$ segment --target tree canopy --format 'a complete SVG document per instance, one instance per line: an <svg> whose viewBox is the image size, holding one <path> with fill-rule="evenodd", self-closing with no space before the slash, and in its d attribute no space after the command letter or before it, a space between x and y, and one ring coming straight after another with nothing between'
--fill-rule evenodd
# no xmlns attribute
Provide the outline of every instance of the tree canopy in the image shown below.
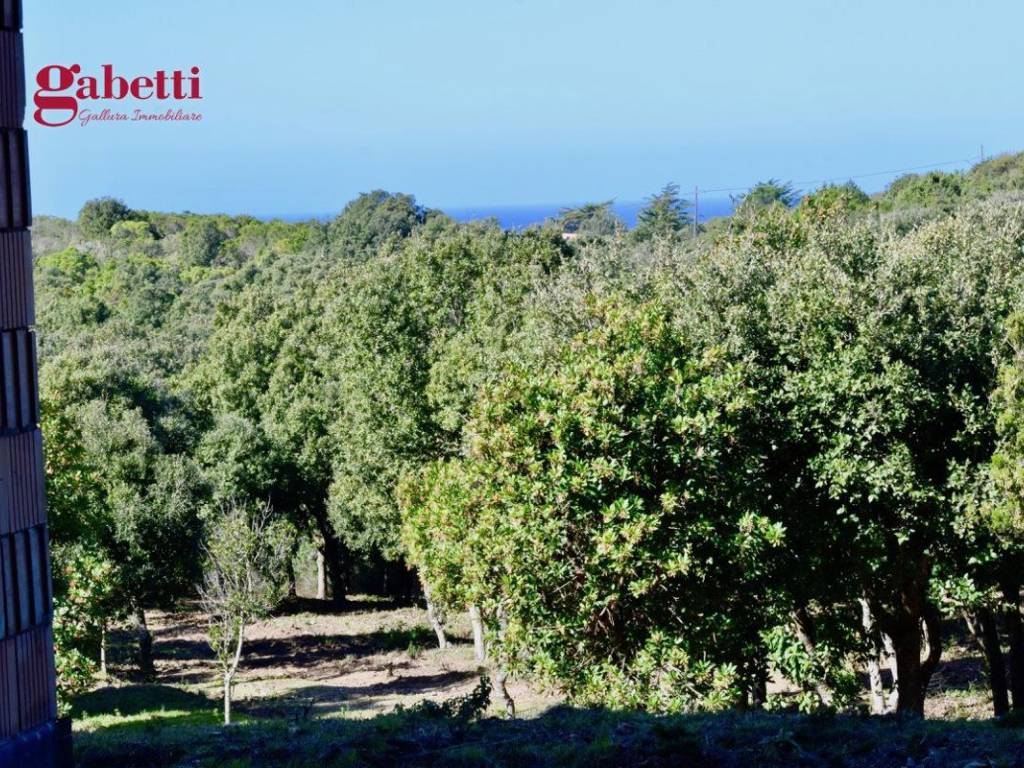
<svg viewBox="0 0 1024 768"><path fill-rule="evenodd" d="M768 676L779 673L799 685L804 709L851 706L861 686L857 670L888 665L899 686L872 675L872 707L919 714L942 645L940 618L963 614L995 640L984 653L996 664L1003 636L1011 648L1011 701L1024 707L1024 629L1020 625L1022 337L1024 238L1020 157L992 159L965 173L909 176L870 198L854 185L826 186L797 200L793 186L771 180L745 194L734 217L690 237L687 204L672 183L650 199L630 232L605 202L567 210L552 224L507 232L492 222L458 223L404 195L377 191L360 196L328 223L134 211L114 199L87 202L77 222L42 218L35 229L42 403L56 570L57 632L64 680L79 685L107 622L197 594L199 549L227 507L272 509L293 575L299 551L319 551L337 601L357 582L404 595L422 581L440 610L477 609L502 668L543 676L579 701L666 711L766 705Z"/></svg>

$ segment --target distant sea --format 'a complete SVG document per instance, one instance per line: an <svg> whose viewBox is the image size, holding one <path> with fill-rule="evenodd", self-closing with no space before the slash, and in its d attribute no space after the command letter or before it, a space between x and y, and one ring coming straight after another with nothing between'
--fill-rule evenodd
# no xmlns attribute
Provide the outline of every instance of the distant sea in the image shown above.
<svg viewBox="0 0 1024 768"><path fill-rule="evenodd" d="M576 207L580 204L545 205L490 206L455 208L444 209L447 214L456 220L462 222L492 218L497 219L504 229L522 229L558 216L563 209ZM709 219L732 214L732 202L727 199L700 200L699 221L703 222ZM638 214L647 204L643 202L613 202L612 207L613 212L630 227L635 226Z"/></svg>
<svg viewBox="0 0 1024 768"><path fill-rule="evenodd" d="M563 209L577 207L578 204L547 204L440 208L448 215L457 221L462 222L490 219L496 219L504 229L520 230L558 216ZM732 202L728 199L700 200L699 221L703 222L713 218L730 215L732 211ZM613 212L630 227L635 226L639 211L645 207L646 203L642 202L613 202L612 207ZM268 216L259 218L270 219L276 218L288 221L306 221L313 219L324 221L332 219L338 214L316 214L312 215Z"/></svg>

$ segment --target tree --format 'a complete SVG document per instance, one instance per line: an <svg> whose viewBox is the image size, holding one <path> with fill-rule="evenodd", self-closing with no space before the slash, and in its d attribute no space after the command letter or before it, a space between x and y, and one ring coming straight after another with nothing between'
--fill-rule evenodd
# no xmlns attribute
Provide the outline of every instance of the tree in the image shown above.
<svg viewBox="0 0 1024 768"><path fill-rule="evenodd" d="M208 428L199 446L199 455L220 499L235 497L246 503L269 499L276 512L289 518L300 531L317 533L322 547L335 602L345 600L348 563L344 544L329 519L327 505L331 481L332 446L328 432L324 382L315 363L322 313L308 311L315 295L313 286L302 284L296 297L277 295L272 287L254 285L223 307L202 360L193 371L191 386L209 419Z"/></svg>
<svg viewBox="0 0 1024 768"><path fill-rule="evenodd" d="M208 217L191 217L187 223L181 235L181 241L180 250L183 263L187 265L206 267L212 265L218 257L222 244L228 239L212 219Z"/></svg>
<svg viewBox="0 0 1024 768"><path fill-rule="evenodd" d="M73 698L91 689L97 672L106 675L105 652L105 634L108 623L116 613L113 603L117 593L117 578L115 566L99 551L81 543L75 543L54 548L53 559L59 565L54 577L53 627L59 710L66 715Z"/></svg>
<svg viewBox="0 0 1024 768"><path fill-rule="evenodd" d="M937 170L924 174L908 174L897 178L879 198L879 205L884 210L915 208L928 208L943 212L951 212L963 201L964 191L964 181L962 173L944 173Z"/></svg>
<svg viewBox="0 0 1024 768"><path fill-rule="evenodd" d="M556 222L564 234L582 237L610 237L624 229L624 224L614 213L611 208L612 200L599 203L588 203L576 208L566 208L561 210Z"/></svg>
<svg viewBox="0 0 1024 768"><path fill-rule="evenodd" d="M79 213L78 220L79 229L84 236L91 239L100 240L107 238L110 234L112 226L120 222L139 218L138 214L126 206L123 201L110 197L102 197L85 202Z"/></svg>
<svg viewBox="0 0 1024 768"><path fill-rule="evenodd" d="M1024 153L1000 154L986 159L972 167L965 177L966 193L974 199L982 199L993 194L1018 191L1024 188Z"/></svg>
<svg viewBox="0 0 1024 768"><path fill-rule="evenodd" d="M389 193L381 190L361 194L347 205L329 226L328 235L332 252L347 260L358 262L375 253L378 247L392 238L401 239L409 236L414 229L425 222L428 214L427 210L417 204L414 197L410 195Z"/></svg>
<svg viewBox="0 0 1024 768"><path fill-rule="evenodd" d="M754 213L728 237L667 267L659 292L672 296L683 332L724 348L753 367L750 380L758 391L760 434L768 437L762 493L785 526L789 565L779 569L782 578L772 586L786 610L809 617L814 631L802 633L809 639L827 637L838 659L861 653L857 648L891 646L898 711L920 715L929 678L941 652L938 587L958 562L983 555L984 540L961 536L965 478L975 478L988 464L996 443L989 397L996 385L994 360L1001 343L1003 320L1021 285L1019 213L1006 206L985 208L925 224L907 234L833 217L792 216L779 206ZM862 600L869 608L863 628L856 607Z"/></svg>
<svg viewBox="0 0 1024 768"><path fill-rule="evenodd" d="M778 210L755 217L750 228L687 268L697 284L681 301L698 299L691 317L709 335L762 365L767 433L777 436L767 493L782 505L794 570L811 594L790 583L795 607L809 597L833 606L856 604L849 588L861 590L879 630L892 642L899 682L897 710L921 715L926 686L942 649L934 591L937 568L954 557L960 476L988 461L994 446L987 400L995 385L993 359L1003 319L1021 278L1019 263L1006 255L1021 247L1018 226L994 222L1015 215L1004 209L934 222L902 238L878 235L866 225L849 226L833 221L810 227Z"/></svg>
<svg viewBox="0 0 1024 768"><path fill-rule="evenodd" d="M196 554L199 541L198 512L204 488L189 457L173 450L182 437L177 402L145 371L145 363L126 349L106 348L106 354L88 361L69 353L44 365L44 425L51 430L45 447L54 495L54 550L77 543L115 567L110 586L116 596L95 607L114 609L104 622L118 618L121 610L135 616L139 640L139 665L144 674L152 674L151 637L145 621L145 608L167 605L188 592L196 577Z"/></svg>
<svg viewBox="0 0 1024 768"><path fill-rule="evenodd" d="M833 216L847 216L864 208L869 204L870 199L853 181L840 185L827 184L800 199L798 209L801 215L822 218Z"/></svg>
<svg viewBox="0 0 1024 768"><path fill-rule="evenodd" d="M119 221L110 228L109 232L110 238L115 247L124 248L136 247L142 249L151 249L155 242L154 234L151 226L148 221L142 220L129 219Z"/></svg>
<svg viewBox="0 0 1024 768"><path fill-rule="evenodd" d="M733 198L734 208L741 211L751 211L775 205L780 205L786 208L792 208L798 200L797 192L789 182L784 182L774 179L770 179L756 184L747 191Z"/></svg>
<svg viewBox="0 0 1024 768"><path fill-rule="evenodd" d="M437 609L476 609L498 690L505 671L530 668L569 686L576 698L660 709L764 702L768 669L800 684L802 708L842 708L865 657L873 671L873 701L919 714L930 669L940 654L937 613L966 618L987 658L995 700L1024 700L1024 634L1020 618L1018 331L1003 321L1021 306L1023 223L1015 204L975 198L1018 189L1020 157L989 161L966 173L905 179L870 201L851 184L814 191L792 212L793 187L773 181L758 186L710 238L678 239L682 202L670 185L642 214L637 243L603 203L565 212L561 221L520 234L482 223L461 225L419 207L410 196L373 193L353 202L331 226L117 210L89 236L69 222L42 217L36 229L41 387L63 679L74 685L94 669L103 624L188 595L196 581L203 511L232 501L249 509L270 500L275 515L321 543L334 596L344 596L347 575L396 574L411 582L402 559L414 564ZM691 546L715 563L667 575L675 551ZM676 415L704 430L703 450L670 427ZM1003 643L1008 643L1010 691L998 692ZM709 534L701 543L671 533L675 525ZM884 695L881 664L896 672L897 688ZM116 206L94 200L83 223ZM659 613L663 604L687 619L685 628ZM657 493L686 499L663 507Z"/></svg>
<svg viewBox="0 0 1024 768"><path fill-rule="evenodd" d="M471 442L466 459L433 468L406 491L406 542L440 600L478 602L493 627L493 645L498 656L555 679L577 700L664 710L729 705L745 693L759 675L760 631L772 622L760 583L768 575L785 530L759 511L748 493L757 483L759 457L747 452L746 426L754 404L741 366L727 362L716 349L701 350L677 333L663 306L647 305L637 308L600 308L598 328L580 337L540 371L518 370L484 393L468 432Z"/></svg>
<svg viewBox="0 0 1024 768"><path fill-rule="evenodd" d="M440 225L418 232L389 257L372 260L353 272L347 282L330 288L335 295L324 302L323 335L317 338L319 378L331 384L323 389L327 398L317 412L332 414L329 426L333 463L330 509L332 523L352 551L395 559L401 556L396 490L401 477L428 462L456 453L463 423L477 391L501 372L503 362L518 351L516 336L527 296L538 276L559 265L562 244L546 235L505 233L492 227Z"/></svg>
<svg viewBox="0 0 1024 768"><path fill-rule="evenodd" d="M273 515L269 505L249 509L230 502L213 522L205 547L204 581L200 590L202 607L208 621L208 638L218 662L223 680L223 702L224 724L230 725L232 685L242 657L247 626L253 621L268 615L282 596L284 579L284 564L288 549L284 538L278 535L272 523Z"/></svg>
<svg viewBox="0 0 1024 768"><path fill-rule="evenodd" d="M672 239L684 232L691 222L688 212L689 202L680 197L678 184L669 183L656 195L649 198L647 206L639 212L636 226L633 231L633 236L639 243L657 238Z"/></svg>
<svg viewBox="0 0 1024 768"><path fill-rule="evenodd" d="M1024 566L1024 470L1021 465L1024 454L1024 316L1017 310L1007 321L1007 348L999 374L999 384L993 396L999 445L993 455L989 478L993 491L988 504L982 504L978 521L980 544L972 548L973 583L984 598L975 613L988 663L997 715L1001 714L999 702L1006 704L1006 691L997 678L1002 668L1002 651L995 621L1001 612L1009 644L1010 693L1014 710L1024 709L1024 625L1021 618L1021 573Z"/></svg>

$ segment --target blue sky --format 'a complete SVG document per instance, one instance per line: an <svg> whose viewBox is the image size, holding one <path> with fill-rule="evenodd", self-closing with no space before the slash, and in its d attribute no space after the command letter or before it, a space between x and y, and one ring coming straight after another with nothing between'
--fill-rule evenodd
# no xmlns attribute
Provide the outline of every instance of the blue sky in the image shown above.
<svg viewBox="0 0 1024 768"><path fill-rule="evenodd" d="M668 0L516 0L407 2L396 0L174 0L92 0L88 2L26 2L26 58L30 78L43 65L80 63L87 73L108 62L127 76L198 65L202 70L204 121L198 125L114 124L48 129L29 124L35 212L73 215L85 199L110 193L139 208L286 215L333 212L361 191L377 188L414 193L423 204L446 207L641 199L672 179L687 189L740 186L768 177L806 181L977 156L982 143L988 152L1024 149L1024 104L1019 36L1024 26L1024 4L1016 0L961 2L930 0L672 2ZM875 190L889 179L875 176L861 184Z"/></svg>

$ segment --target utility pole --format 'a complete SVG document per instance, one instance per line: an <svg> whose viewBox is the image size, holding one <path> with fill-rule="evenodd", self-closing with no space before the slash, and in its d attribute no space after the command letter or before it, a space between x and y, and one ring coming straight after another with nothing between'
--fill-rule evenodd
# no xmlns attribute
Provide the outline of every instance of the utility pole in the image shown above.
<svg viewBox="0 0 1024 768"><path fill-rule="evenodd" d="M980 146L980 162L984 162L985 158L984 146L982 143Z"/></svg>
<svg viewBox="0 0 1024 768"><path fill-rule="evenodd" d="M21 0L0 0L0 768L64 768L71 765L70 723L57 720L50 569L38 398L30 228L31 223L27 139L23 125L26 103Z"/></svg>
<svg viewBox="0 0 1024 768"><path fill-rule="evenodd" d="M696 238L698 234L699 206L699 189L697 185L694 186L694 205L693 228L693 237Z"/></svg>

